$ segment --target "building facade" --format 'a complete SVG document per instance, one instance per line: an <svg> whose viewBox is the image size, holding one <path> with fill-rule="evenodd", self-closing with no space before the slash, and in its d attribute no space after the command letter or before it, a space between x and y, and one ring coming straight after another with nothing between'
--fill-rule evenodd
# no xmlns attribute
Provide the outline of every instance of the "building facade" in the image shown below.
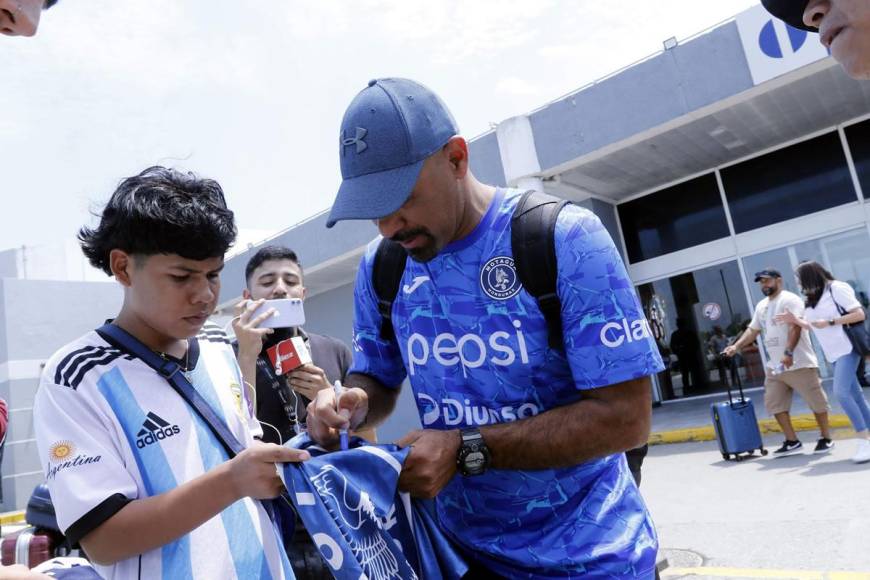
<svg viewBox="0 0 870 580"><path fill-rule="evenodd" d="M668 368L655 380L655 400L665 402L718 393L730 385L756 386L762 383L765 353L753 346L732 362L716 357L717 346L743 331L761 294L753 281L754 272L769 266L782 270L787 289L797 291L791 272L800 261L814 258L829 267L835 276L852 284L865 303L870 292L870 207L864 194L870 195L870 83L849 79L813 36L782 24L757 6L682 43L669 42L665 50L524 115L505 120L493 130L470 140L471 169L480 180L496 185L540 189L591 209L602 219L621 249ZM369 222L341 222L332 230L325 230L325 214L283 232L270 242L292 246L305 261L309 327L351 341L352 285L363 248L378 233ZM395 416L380 430L387 440L419 425L411 396L404 392ZM235 297L241 294L244 263L256 247L230 260L224 276L224 296Z"/></svg>

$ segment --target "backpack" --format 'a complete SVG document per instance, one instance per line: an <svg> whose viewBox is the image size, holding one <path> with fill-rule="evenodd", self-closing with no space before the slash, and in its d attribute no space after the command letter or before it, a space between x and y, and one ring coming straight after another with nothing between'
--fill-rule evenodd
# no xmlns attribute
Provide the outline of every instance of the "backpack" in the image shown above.
<svg viewBox="0 0 870 580"><path fill-rule="evenodd" d="M561 303L556 291L557 269L554 235L558 213L570 202L536 191L526 191L519 200L511 220L511 243L514 263L520 282L527 292L535 298L547 324L549 347L556 349L563 349L561 313ZM385 340L393 339L395 334L391 320L392 305L398 292L406 264L407 254L400 244L383 237L378 247L373 264L372 283L378 303L378 309L382 319L380 337Z"/></svg>

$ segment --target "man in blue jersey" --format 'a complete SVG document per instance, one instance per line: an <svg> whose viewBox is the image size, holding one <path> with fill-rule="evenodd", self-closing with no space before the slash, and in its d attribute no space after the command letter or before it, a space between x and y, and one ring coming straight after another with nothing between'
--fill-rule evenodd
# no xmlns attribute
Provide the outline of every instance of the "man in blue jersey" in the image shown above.
<svg viewBox="0 0 870 580"><path fill-rule="evenodd" d="M416 496L436 497L440 524L476 564L481 578L653 577L657 544L654 528L621 452L644 444L649 433L651 401L649 376L662 368L660 357L617 249L596 215L571 204L560 212L554 233L564 348L549 348L547 325L535 299L521 287L511 251L511 219L521 192L482 184L469 171L468 147L443 103L429 89L406 79L373 80L352 102L343 119L340 140L342 183L327 225L346 219L374 219L382 235L402 245L408 255L401 285L390 313L395 337L384 339L372 279L372 263L378 241L372 242L362 261L355 286L354 361L336 412L334 393L323 390L309 407L309 431L314 438L327 445L335 443L338 429L377 425L392 411L402 381L409 379L424 429L407 434L399 443L411 447L399 485Z"/></svg>
<svg viewBox="0 0 870 580"><path fill-rule="evenodd" d="M267 579L294 578L288 559L263 499L276 497L283 488L276 471L276 463L307 459L308 453L254 441L261 431L229 341L220 328L206 322L217 304L224 253L236 236L233 215L217 182L155 166L123 181L104 208L98 227L81 229L79 236L84 252L94 266L115 277L124 290L123 306L111 326L93 331L60 349L46 364L33 409L38 451L61 529L72 542L80 542L103 578L216 578ZM159 360L171 377L178 373L207 405L196 409L147 359ZM226 442L233 439L242 450L230 460ZM127 343L115 340L122 331Z"/></svg>

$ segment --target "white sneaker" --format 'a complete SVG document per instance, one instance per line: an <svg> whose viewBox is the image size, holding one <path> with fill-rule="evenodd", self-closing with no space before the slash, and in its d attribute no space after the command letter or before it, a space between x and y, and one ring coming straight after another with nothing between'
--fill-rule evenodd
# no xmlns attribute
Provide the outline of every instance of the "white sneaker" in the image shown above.
<svg viewBox="0 0 870 580"><path fill-rule="evenodd" d="M856 451L851 460L855 463L861 463L870 462L870 440L865 439L861 439L857 445Z"/></svg>

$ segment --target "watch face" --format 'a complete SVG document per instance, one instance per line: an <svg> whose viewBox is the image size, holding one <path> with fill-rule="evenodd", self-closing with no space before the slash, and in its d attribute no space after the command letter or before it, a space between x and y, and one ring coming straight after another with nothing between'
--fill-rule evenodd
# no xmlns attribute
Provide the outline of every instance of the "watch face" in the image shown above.
<svg viewBox="0 0 870 580"><path fill-rule="evenodd" d="M473 451L467 455L464 462L466 467L469 471L475 471L485 467L486 459L483 453L479 451Z"/></svg>

